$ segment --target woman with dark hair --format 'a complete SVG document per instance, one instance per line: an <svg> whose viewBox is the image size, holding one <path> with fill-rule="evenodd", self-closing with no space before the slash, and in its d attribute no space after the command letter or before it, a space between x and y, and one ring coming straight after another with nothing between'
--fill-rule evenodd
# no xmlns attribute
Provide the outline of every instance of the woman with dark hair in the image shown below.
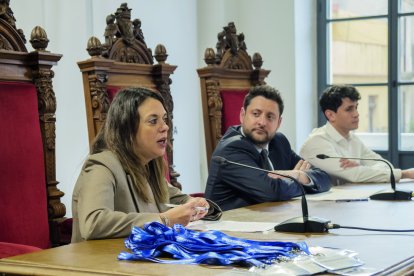
<svg viewBox="0 0 414 276"><path fill-rule="evenodd" d="M186 225L191 221L199 220L213 211L208 201L203 198L192 198L169 184L165 178L165 162L163 158L168 143L168 117L163 99L159 94L144 88L128 88L118 92L110 106L106 120L91 147L91 153L83 167L74 189L72 202L73 224L72 242L78 242L84 240L125 237L130 234L132 226L143 226L146 222L159 221L170 227L175 223ZM166 204L178 204L173 208L168 208Z"/></svg>

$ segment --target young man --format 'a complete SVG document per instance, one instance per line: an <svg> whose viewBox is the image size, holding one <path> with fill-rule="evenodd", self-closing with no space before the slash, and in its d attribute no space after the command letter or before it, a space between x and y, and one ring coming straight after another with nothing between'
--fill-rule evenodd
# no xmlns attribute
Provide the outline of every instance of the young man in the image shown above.
<svg viewBox="0 0 414 276"><path fill-rule="evenodd" d="M380 161L362 161L346 159L318 159L315 155L322 154L333 157L350 157L361 158L382 159L382 157L366 147L363 143L352 131L358 128L359 121L358 102L361 96L355 87L342 85L344 86L333 86L325 90L320 99L320 105L323 112L328 121L324 126L314 129L301 149L300 154L313 165L323 169L333 177L336 184L341 184L345 182L390 182L390 169L386 164ZM406 170L394 169L394 175L397 182L402 178L414 178L414 170Z"/></svg>
<svg viewBox="0 0 414 276"><path fill-rule="evenodd" d="M207 198L213 200L224 210L232 209L264 202L287 200L302 194L300 185L303 185L306 191L312 193L327 191L331 186L328 174L318 169L312 169L309 163L305 161L292 150L286 137L277 131L281 124L283 109L283 101L278 91L268 86L258 86L251 89L244 99L244 103L240 113L240 119L241 125L230 127L225 134L213 153L205 194ZM214 158L219 156L228 160L250 166L276 171L281 174L288 175L296 179L298 183L287 178L229 163L223 164Z"/></svg>

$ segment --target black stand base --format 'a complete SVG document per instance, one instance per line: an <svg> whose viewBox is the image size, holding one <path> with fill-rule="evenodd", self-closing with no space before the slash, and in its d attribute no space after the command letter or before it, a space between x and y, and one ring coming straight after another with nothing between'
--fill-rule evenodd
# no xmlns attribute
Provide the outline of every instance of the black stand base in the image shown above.
<svg viewBox="0 0 414 276"><path fill-rule="evenodd" d="M304 222L304 217L297 217L285 221L279 224L274 227L275 231L280 232L284 232L307 233L323 233L328 232L328 223L331 221L320 218L314 217L310 217Z"/></svg>
<svg viewBox="0 0 414 276"><path fill-rule="evenodd" d="M412 191L406 190L395 190L389 189L391 190L384 190L370 196L370 199L375 200L411 200L413 193Z"/></svg>

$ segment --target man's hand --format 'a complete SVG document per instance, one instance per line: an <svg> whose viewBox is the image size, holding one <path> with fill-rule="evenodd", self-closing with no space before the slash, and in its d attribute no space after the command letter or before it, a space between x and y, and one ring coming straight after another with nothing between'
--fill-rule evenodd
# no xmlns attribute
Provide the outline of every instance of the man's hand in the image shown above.
<svg viewBox="0 0 414 276"><path fill-rule="evenodd" d="M303 160L300 160L295 166L293 170L279 170L274 172L290 176L296 179L299 183L303 184L307 184L311 182L309 178L306 174L305 171L310 169L311 165L307 161ZM279 179L285 178L285 177L273 174L268 174L269 177L276 179L281 178Z"/></svg>
<svg viewBox="0 0 414 276"><path fill-rule="evenodd" d="M357 161L353 161L348 159L342 158L338 161L340 162L340 167L344 169L349 168L356 167L360 165Z"/></svg>
<svg viewBox="0 0 414 276"><path fill-rule="evenodd" d="M311 165L310 163L304 160L300 160L296 165L293 170L296 170L305 171L310 169Z"/></svg>

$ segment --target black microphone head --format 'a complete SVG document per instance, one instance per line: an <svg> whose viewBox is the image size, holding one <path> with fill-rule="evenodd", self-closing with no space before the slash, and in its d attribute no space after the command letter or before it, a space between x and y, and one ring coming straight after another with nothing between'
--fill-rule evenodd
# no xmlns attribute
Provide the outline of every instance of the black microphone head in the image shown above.
<svg viewBox="0 0 414 276"><path fill-rule="evenodd" d="M220 166L226 164L227 164L228 160L226 158L219 156L213 156L212 159L213 160L219 164Z"/></svg>
<svg viewBox="0 0 414 276"><path fill-rule="evenodd" d="M330 156L323 154L319 154L315 156L320 159L325 159L330 158Z"/></svg>

